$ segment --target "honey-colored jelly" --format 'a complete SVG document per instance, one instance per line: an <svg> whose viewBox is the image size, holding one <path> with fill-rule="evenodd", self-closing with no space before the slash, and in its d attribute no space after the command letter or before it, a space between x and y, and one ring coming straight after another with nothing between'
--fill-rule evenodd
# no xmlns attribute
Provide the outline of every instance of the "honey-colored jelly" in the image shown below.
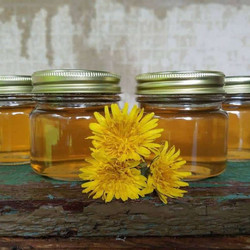
<svg viewBox="0 0 250 250"><path fill-rule="evenodd" d="M14 76L0 76L0 165L18 165L25 164L29 163L30 159L30 132L29 115L34 105L32 99L31 91L32 87L31 82L31 76Z"/></svg>
<svg viewBox="0 0 250 250"><path fill-rule="evenodd" d="M222 101L225 93L223 89L224 79L223 73L210 71L194 71L190 72L186 71L181 72L161 72L138 75L136 79L138 83L137 90L138 100L146 112L155 112L155 117L159 119L159 127L164 129L161 138L157 142L162 143L167 140L171 146L173 145L181 151L181 157L187 162L182 170L192 171L192 176L187 180L198 180L219 175L226 169L227 147L227 137L228 117L225 111L221 110Z"/></svg>
<svg viewBox="0 0 250 250"><path fill-rule="evenodd" d="M228 112L229 118L228 141L228 160L235 161L243 161L250 160L250 76L234 76L230 77L225 77L225 83L226 99L223 104L223 109Z"/></svg>
<svg viewBox="0 0 250 250"><path fill-rule="evenodd" d="M49 70L45 71L35 72L32 77L34 87L33 90L37 105L30 117L31 121L31 165L34 171L38 174L61 180L79 180L79 170L85 163L85 159L90 156L91 140L87 139L91 134L89 127L90 122L96 122L93 113L96 111L102 113L105 105L118 102L119 98L120 88L118 84L120 79L117 75L107 72L83 70Z"/></svg>

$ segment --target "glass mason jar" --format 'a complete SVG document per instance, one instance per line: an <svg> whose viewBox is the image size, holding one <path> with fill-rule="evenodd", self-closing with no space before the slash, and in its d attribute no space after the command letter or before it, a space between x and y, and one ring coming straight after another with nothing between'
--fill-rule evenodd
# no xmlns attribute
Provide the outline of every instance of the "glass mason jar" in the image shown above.
<svg viewBox="0 0 250 250"><path fill-rule="evenodd" d="M142 74L135 77L138 83L137 88L138 100L141 106L147 112L155 112L155 117L159 119L159 127L164 129L161 138L157 142L162 143L167 140L171 146L173 145L181 151L181 157L186 160L186 164L182 170L186 170L192 172L191 177L187 180L198 180L219 175L226 169L227 145L227 128L228 118L226 112L221 109L222 101L225 93L223 89L224 81L224 74L220 72L208 71L177 71L175 72L161 72Z"/></svg>
<svg viewBox="0 0 250 250"><path fill-rule="evenodd" d="M31 165L34 171L38 174L61 180L79 180L79 169L83 166L85 158L91 155L91 140L86 138L92 134L89 128L90 123L95 121L93 113L97 111L102 113L105 105L109 105L112 103L117 103L120 99L119 95L120 91L119 83L120 79L118 75L107 72L84 70L49 70L35 72L32 76L34 97L37 103L36 107L31 114L30 118L31 122Z"/></svg>
<svg viewBox="0 0 250 250"><path fill-rule="evenodd" d="M31 76L20 76L14 75L12 76L0 76L0 165L20 165L29 163L30 159L30 136L29 115L33 107L33 104L31 92L32 87L31 82Z"/></svg>
<svg viewBox="0 0 250 250"><path fill-rule="evenodd" d="M226 99L223 104L223 109L228 112L229 118L228 141L228 159L234 161L241 161L250 160L250 76L234 76L230 77L225 77L225 83Z"/></svg>

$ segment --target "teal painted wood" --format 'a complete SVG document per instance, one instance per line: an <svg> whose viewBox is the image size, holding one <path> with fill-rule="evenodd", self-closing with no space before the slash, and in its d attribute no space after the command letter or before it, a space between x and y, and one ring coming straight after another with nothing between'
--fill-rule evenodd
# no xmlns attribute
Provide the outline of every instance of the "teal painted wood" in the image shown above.
<svg viewBox="0 0 250 250"><path fill-rule="evenodd" d="M69 182L63 181L59 181L44 177L38 175L34 173L29 165L22 165L18 166L0 166L0 185L23 185L29 183L38 183L42 182L54 184L58 185L63 184L68 184ZM236 182L240 182L244 183L250 182L250 161L245 162L228 162L226 171L219 176L201 181L193 182L189 182L192 187L206 187L212 186L216 183L223 185L226 183L231 181ZM76 184L79 182L70 182L70 183Z"/></svg>
<svg viewBox="0 0 250 250"><path fill-rule="evenodd" d="M160 202L157 196L153 195L140 200L124 202L116 201L106 204L102 201L89 199L87 195L81 193L80 182L70 182L58 181L36 175L31 169L29 165L17 166L0 166L0 236L27 236L31 237L50 236L112 236L116 235L137 236L154 235L158 236L191 235L236 234L243 234L250 233L250 162L234 163L230 161L225 172L220 176L197 182L191 182L185 197L180 199L169 199L169 203L165 205Z"/></svg>

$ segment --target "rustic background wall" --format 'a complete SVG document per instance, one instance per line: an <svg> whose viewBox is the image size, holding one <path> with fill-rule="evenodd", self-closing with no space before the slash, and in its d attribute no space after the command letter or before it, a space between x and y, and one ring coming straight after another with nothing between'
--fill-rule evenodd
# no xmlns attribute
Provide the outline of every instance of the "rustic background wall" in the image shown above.
<svg viewBox="0 0 250 250"><path fill-rule="evenodd" d="M125 93L124 100L134 102L135 83L134 78L136 74L149 71L203 69L224 71L227 75L238 74L250 74L250 0L244 0L153 0L65 0L0 0L0 74L30 74L34 71L51 68L81 68L106 70L122 74L122 88Z"/></svg>

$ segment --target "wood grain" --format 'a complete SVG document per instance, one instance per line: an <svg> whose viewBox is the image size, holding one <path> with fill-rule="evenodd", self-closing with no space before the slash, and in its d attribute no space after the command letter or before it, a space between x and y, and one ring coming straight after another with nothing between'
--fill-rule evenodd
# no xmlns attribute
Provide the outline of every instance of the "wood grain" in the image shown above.
<svg viewBox="0 0 250 250"><path fill-rule="evenodd" d="M216 236L214 237L133 237L123 238L101 237L79 238L70 238L66 239L62 238L35 239L29 238L14 238L0 237L0 249L5 250L14 249L18 250L20 249L24 250L29 249L51 249L55 250L72 249L134 249L138 250L141 249L154 249L158 248L171 249L211 249L224 249L228 250L233 249L249 249L250 241L250 236Z"/></svg>
<svg viewBox="0 0 250 250"><path fill-rule="evenodd" d="M100 200L93 200L82 194L79 182L63 182L41 177L32 172L29 166L0 167L0 236L45 237L72 237L101 236L167 236L200 235L250 234L250 194L249 189L250 175L249 162L238 164L232 163L228 164L227 171L218 177L198 182L191 183L186 196L180 199L170 199L167 205L162 204L157 196L153 195L140 200L126 202L116 201L106 204Z"/></svg>

